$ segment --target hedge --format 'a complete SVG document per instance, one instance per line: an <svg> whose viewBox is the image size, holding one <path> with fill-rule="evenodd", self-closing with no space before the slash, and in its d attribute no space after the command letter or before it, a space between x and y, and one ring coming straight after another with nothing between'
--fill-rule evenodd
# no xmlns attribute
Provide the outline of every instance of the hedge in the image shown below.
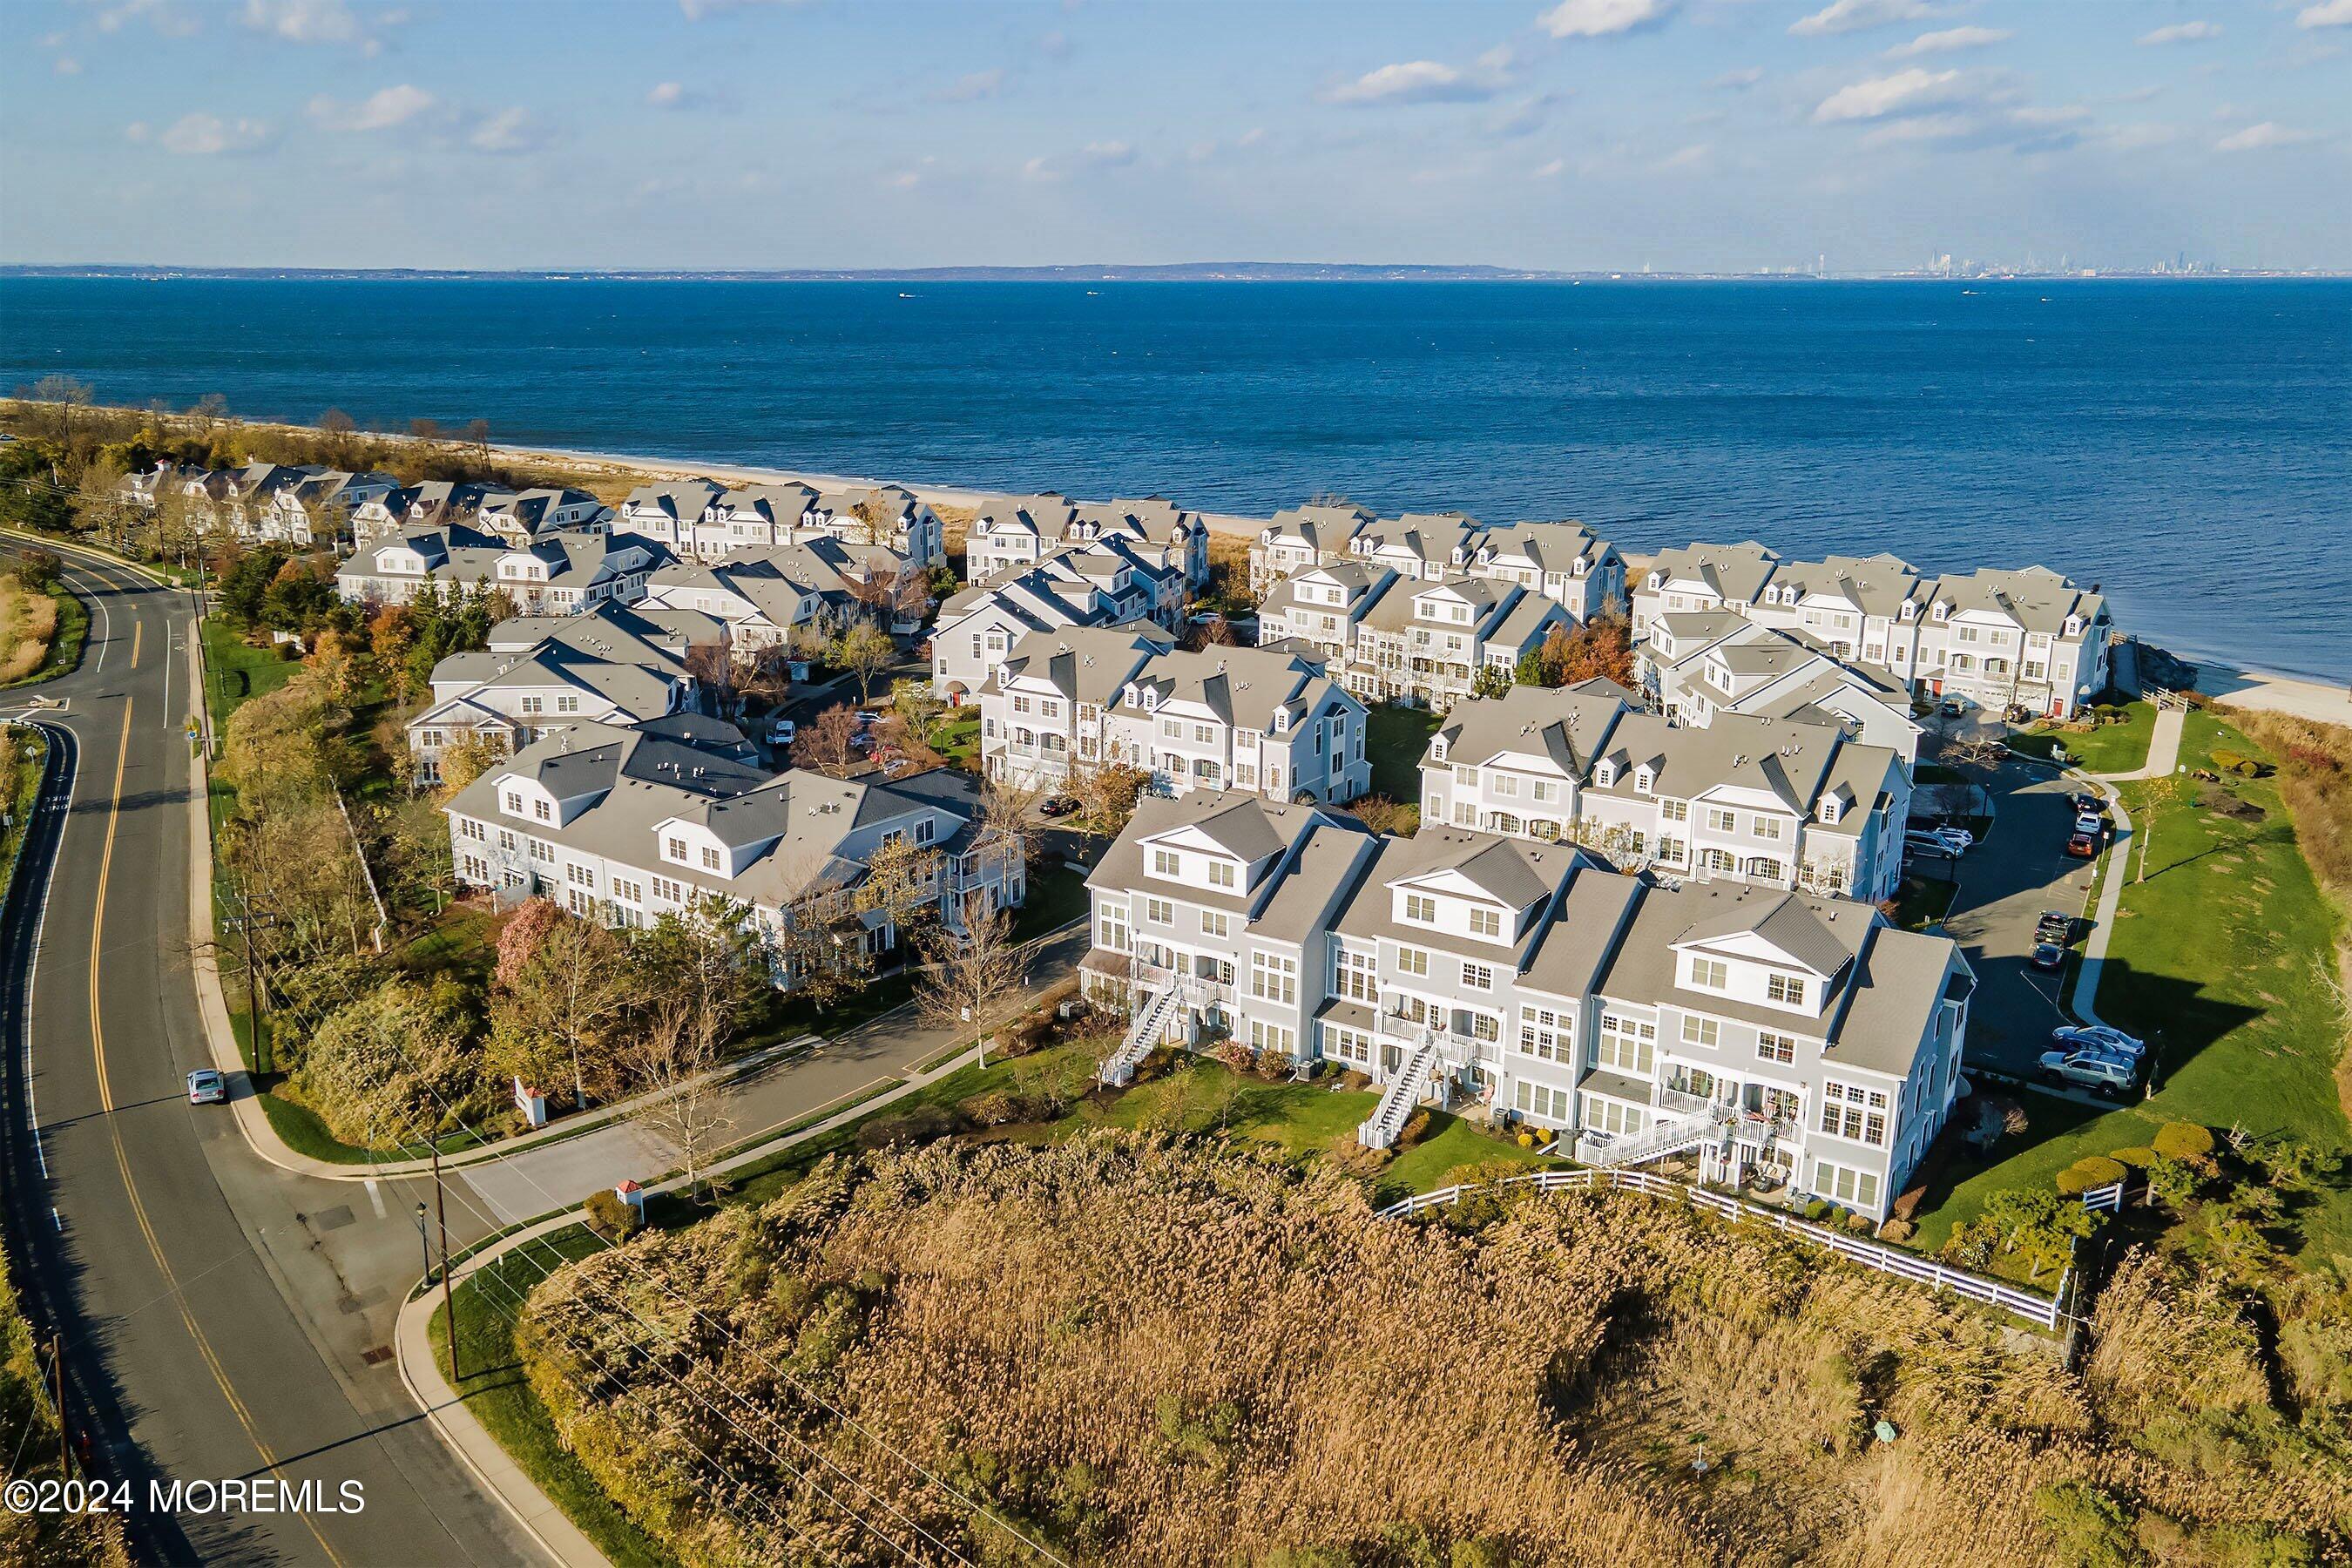
<svg viewBox="0 0 2352 1568"><path fill-rule="evenodd" d="M2214 1138L2210 1129L2199 1124L2184 1122L2169 1122L2158 1130L2152 1141L2153 1151L2158 1154L2176 1159L2200 1159L2210 1155L2214 1148Z"/></svg>

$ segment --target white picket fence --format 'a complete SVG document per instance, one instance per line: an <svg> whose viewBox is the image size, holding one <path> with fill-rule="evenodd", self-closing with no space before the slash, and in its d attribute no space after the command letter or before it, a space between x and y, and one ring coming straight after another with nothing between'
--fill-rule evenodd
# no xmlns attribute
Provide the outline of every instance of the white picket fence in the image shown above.
<svg viewBox="0 0 2352 1568"><path fill-rule="evenodd" d="M1627 1188L1666 1200L1678 1200L1727 1219L1759 1221L1863 1266L1998 1308L2050 1331L2059 1324L2071 1268L2061 1275L2054 1297L2047 1297L1810 1221L1786 1211L1758 1205L1643 1170L1585 1168L1536 1172L1481 1184L1462 1184L1409 1198L1379 1212L1379 1218L1401 1218L1453 1203L1470 1194L1519 1187L1548 1193Z"/></svg>

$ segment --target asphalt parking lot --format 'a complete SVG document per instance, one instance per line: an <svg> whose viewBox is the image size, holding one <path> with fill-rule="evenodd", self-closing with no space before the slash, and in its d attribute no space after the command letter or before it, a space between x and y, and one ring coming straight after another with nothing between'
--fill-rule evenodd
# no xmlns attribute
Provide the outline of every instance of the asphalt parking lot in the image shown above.
<svg viewBox="0 0 2352 1568"><path fill-rule="evenodd" d="M2077 916L2074 936L2078 945L2085 934L2095 862L2072 859L2063 852L2074 816L2066 801L2071 786L2050 770L2014 763L2005 765L1994 784L1995 824L1987 838L1957 862L1917 861L1914 868L1933 878L1949 867L1960 887L1945 925L1979 976L1979 987L1970 1011L1967 1060L2017 1077L2031 1077L2053 1028L2067 1021L2058 1004L2063 986L2071 984L2079 962L2074 956L2056 973L2033 969L2029 963L2040 912L2051 909Z"/></svg>

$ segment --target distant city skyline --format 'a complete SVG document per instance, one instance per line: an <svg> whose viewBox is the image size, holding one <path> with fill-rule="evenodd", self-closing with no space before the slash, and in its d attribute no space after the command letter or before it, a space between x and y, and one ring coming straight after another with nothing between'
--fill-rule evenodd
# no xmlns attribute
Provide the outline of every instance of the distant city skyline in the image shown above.
<svg viewBox="0 0 2352 1568"><path fill-rule="evenodd" d="M1470 0L1439 5L849 5L841 0L651 0L635 5L416 7L330 0L19 0L0 13L0 263L312 268L730 269L1276 262L1487 265L1525 270L1874 273L1986 269L2352 269L2351 0L2127 0L2063 7L1990 0Z"/></svg>

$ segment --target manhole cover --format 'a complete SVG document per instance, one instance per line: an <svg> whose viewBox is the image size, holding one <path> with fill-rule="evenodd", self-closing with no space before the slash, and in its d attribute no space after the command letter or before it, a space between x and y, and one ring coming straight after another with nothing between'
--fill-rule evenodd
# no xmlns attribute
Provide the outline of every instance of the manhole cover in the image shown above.
<svg viewBox="0 0 2352 1568"><path fill-rule="evenodd" d="M386 1344L367 1349L362 1352L362 1360L367 1364L373 1366L382 1364L394 1357L394 1350Z"/></svg>

